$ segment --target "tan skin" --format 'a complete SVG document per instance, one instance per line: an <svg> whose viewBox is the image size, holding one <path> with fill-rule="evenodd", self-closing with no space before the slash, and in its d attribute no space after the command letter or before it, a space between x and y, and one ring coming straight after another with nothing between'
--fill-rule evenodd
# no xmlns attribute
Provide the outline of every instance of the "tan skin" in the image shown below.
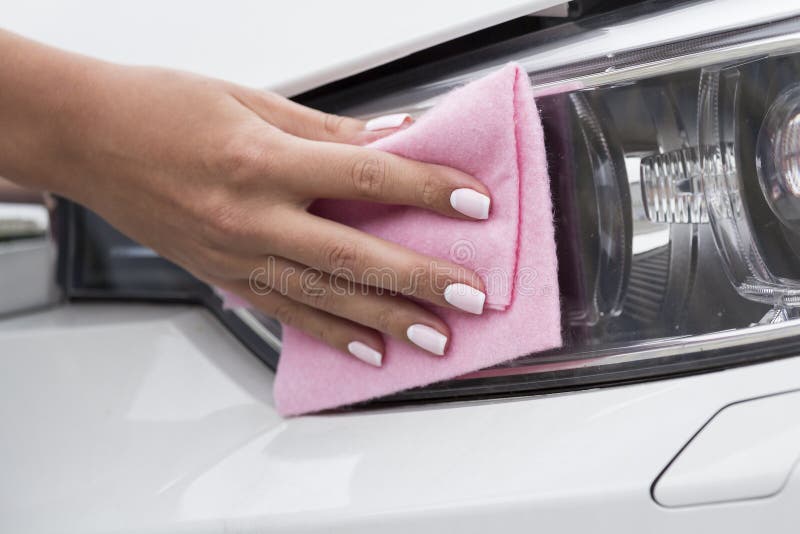
<svg viewBox="0 0 800 534"><path fill-rule="evenodd" d="M456 188L470 188L489 196L487 189L473 177L449 168L416 162L360 146L390 132L367 132L362 121L329 115L299 105L272 93L172 70L114 65L54 49L0 30L0 174L24 187L55 192L88 206L125 233L206 281L236 294L264 312L302 330L345 352L350 341L359 341L384 353L383 333L406 341L406 329L412 324L425 324L450 337L449 328L439 317L413 300L449 307L441 291L450 282L464 282L485 292L480 277L455 264L425 256L349 227L314 216L306 210L315 198L357 199L421 207L446 216L467 219L450 206L449 195ZM328 273L349 273L352 281L371 268L389 268L396 274L395 281L377 280L390 288L359 287L357 291L308 291L342 284ZM320 276L291 279L278 290L253 292L250 278L255 268L270 266L260 283L276 284L283 271L300 272L312 267Z"/></svg>

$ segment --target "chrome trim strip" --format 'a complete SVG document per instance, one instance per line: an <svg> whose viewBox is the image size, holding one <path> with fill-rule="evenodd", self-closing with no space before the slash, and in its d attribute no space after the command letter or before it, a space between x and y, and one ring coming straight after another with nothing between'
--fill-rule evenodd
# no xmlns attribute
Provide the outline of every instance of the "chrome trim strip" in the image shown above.
<svg viewBox="0 0 800 534"><path fill-rule="evenodd" d="M745 329L735 329L692 336L665 338L628 345L605 347L592 351L570 352L568 347L555 353L534 354L491 368L478 371L461 378L468 379L533 374L552 371L591 368L678 356L700 355L700 353L751 346L795 338L800 331L800 318L783 323L752 326Z"/></svg>
<svg viewBox="0 0 800 534"><path fill-rule="evenodd" d="M276 351L280 352L281 348L281 339L264 325L246 308L233 308L231 310L235 315L272 348Z"/></svg>
<svg viewBox="0 0 800 534"><path fill-rule="evenodd" d="M611 70L555 82L535 84L536 72L529 73L534 83L534 92L540 95L558 93L559 86L573 91L576 85L580 85L581 89L585 89L618 83L627 82L719 64L726 64L749 59L786 54L800 50L800 32L789 35L776 37L721 48L717 50L688 54L648 63Z"/></svg>

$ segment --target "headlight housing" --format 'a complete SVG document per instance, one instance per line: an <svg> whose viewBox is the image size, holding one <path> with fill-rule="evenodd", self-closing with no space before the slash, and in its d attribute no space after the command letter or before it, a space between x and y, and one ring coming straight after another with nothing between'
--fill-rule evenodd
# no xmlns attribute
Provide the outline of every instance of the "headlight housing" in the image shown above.
<svg viewBox="0 0 800 534"><path fill-rule="evenodd" d="M797 354L800 346L795 317L800 294L800 17L637 49L603 48L611 28L625 26L629 32L655 23L636 9L579 25L563 25L424 66L337 89L317 91L302 98L303 103L334 112L366 117L395 112L422 113L447 91L514 59L530 70L545 131L554 202L566 347L544 354L531 355L459 379L394 395L390 401L512 394L615 383L694 372ZM268 365L275 366L279 344L276 323L247 311L222 311L215 295L190 278L161 284L176 298L191 298L208 304ZM596 56L557 64L542 58L560 47L572 46L582 39L597 42ZM72 296L103 293L72 278ZM98 248L113 258L114 244ZM82 231L97 232L97 225Z"/></svg>

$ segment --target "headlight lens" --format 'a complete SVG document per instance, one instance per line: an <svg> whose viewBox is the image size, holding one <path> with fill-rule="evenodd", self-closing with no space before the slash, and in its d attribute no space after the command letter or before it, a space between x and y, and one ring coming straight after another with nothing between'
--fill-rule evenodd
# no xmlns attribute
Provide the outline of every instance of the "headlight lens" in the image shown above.
<svg viewBox="0 0 800 534"><path fill-rule="evenodd" d="M628 52L603 54L593 59L537 68L543 55L580 34L593 35L592 23L561 27L484 49L473 56L455 58L355 86L305 98L304 103L339 113L366 116L402 111L417 114L432 106L440 95L512 59L529 68L544 126L554 201L565 338L564 349L530 356L456 380L398 394L392 400L444 398L571 388L692 372L798 354L800 339L793 319L800 297L800 18ZM237 330L263 359L274 366L276 325L249 313L221 312L214 294L204 291L201 298L227 320L238 319Z"/></svg>
<svg viewBox="0 0 800 534"><path fill-rule="evenodd" d="M768 111L758 136L756 162L763 194L774 214L789 228L796 233L800 232L800 83L790 85L780 95Z"/></svg>
<svg viewBox="0 0 800 534"><path fill-rule="evenodd" d="M539 34L533 46L509 52L510 44L494 56L485 50L472 69L446 74L448 63L404 76L415 81L396 91L376 93L368 84L339 94L347 104L335 106L336 94L328 97L334 111L368 116L397 111L419 113L433 105L440 94L511 59L529 66L544 126L556 213L558 253L566 345L563 350L534 355L451 382L400 394L398 399L560 388L696 371L791 354L800 347L794 333L795 306L800 305L800 169L800 19L789 20L565 64L536 70L541 50L552 51L560 39L575 39L568 29L559 28ZM589 23L579 30L591 35L594 29ZM453 65L467 64L466 58L457 58Z"/></svg>

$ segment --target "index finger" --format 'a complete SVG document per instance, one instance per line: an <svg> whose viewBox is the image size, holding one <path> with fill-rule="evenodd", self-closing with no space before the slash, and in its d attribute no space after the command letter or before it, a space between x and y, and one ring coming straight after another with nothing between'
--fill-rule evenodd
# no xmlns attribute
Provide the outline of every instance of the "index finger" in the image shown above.
<svg viewBox="0 0 800 534"><path fill-rule="evenodd" d="M330 198L364 200L383 203L413 206L437 212L450 217L466 219L488 219L491 201L489 191L479 180L461 171L444 166L416 161L371 148L294 138L286 144L285 153L278 163L276 171L291 179L290 187L309 198Z"/></svg>

